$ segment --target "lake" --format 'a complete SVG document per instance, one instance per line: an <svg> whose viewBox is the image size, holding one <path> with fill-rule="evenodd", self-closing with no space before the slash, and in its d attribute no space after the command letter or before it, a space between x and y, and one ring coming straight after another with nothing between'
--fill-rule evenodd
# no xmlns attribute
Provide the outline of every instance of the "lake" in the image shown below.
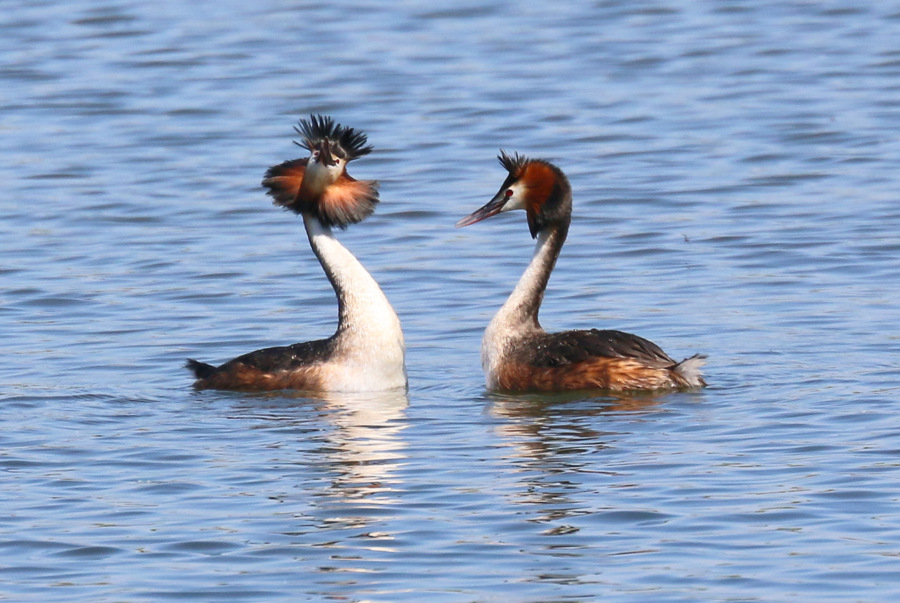
<svg viewBox="0 0 900 603"><path fill-rule="evenodd" d="M900 598L900 326L900 6L871 2L510 2L154 3L73 0L9 4L0 23L0 351L0 599L15 601L430 601L886 601ZM194 391L183 363L188 356L217 364L253 349L326 337L334 331L337 303L297 218L272 206L259 183L267 167L303 155L291 126L309 113L324 113L367 133L376 151L351 165L353 177L379 179L382 202L369 220L338 235L380 282L403 322L407 345L408 393L317 396ZM677 359L706 353L708 389L628 396L607 394L509 395L486 392L479 354L481 334L528 262L534 244L520 212L459 230L453 224L492 197L507 175L495 158L500 149L554 161L567 173L574 189L574 222L540 314L546 329L617 328L648 337Z"/></svg>

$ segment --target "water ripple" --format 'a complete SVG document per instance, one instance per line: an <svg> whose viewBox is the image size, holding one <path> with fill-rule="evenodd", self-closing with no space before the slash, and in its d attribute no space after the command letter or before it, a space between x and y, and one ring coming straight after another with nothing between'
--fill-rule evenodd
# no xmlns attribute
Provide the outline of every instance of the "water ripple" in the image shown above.
<svg viewBox="0 0 900 603"><path fill-rule="evenodd" d="M392 601L896 599L897 392L898 250L896 197L898 13L881 5L776 3L572 3L546 7L477 2L429 4L327 3L294 8L272 3L210 5L202 11L127 2L104 6L76 1L11 5L0 28L1 156L0 239L4 362L0 367L0 466L7 495L0 506L1 595L14 600L355 600ZM275 210L258 185L267 166L298 155L290 129L299 114L325 112L366 131L377 150L354 167L354 177L380 179L382 202L372 219L339 235L379 280L403 320L408 347L410 392L379 397L250 395L191 391L185 356L220 361L253 349L328 336L336 324L336 301L295 217ZM519 214L457 231L452 224L494 195L505 174L494 158L500 148L554 161L566 170L574 189L574 222L541 311L547 328L621 328L649 337L675 356L708 353L709 389L663 395L501 395L485 393L479 355L481 332L526 265L534 244Z"/></svg>

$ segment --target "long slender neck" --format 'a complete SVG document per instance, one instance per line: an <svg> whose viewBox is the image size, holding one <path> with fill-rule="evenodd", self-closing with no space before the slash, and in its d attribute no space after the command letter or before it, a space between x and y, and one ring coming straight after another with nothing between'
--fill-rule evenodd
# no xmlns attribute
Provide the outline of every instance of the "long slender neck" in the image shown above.
<svg viewBox="0 0 900 603"><path fill-rule="evenodd" d="M311 214L303 214L304 222L311 246L334 289L338 300L339 314L339 322L336 336L372 338L373 327L377 327L377 331L390 331L393 337L399 336L402 343L399 319L378 284L352 253L337 240L329 227L323 225Z"/></svg>
<svg viewBox="0 0 900 603"><path fill-rule="evenodd" d="M531 329L540 329L538 314L549 279L568 233L569 223L549 225L539 231L532 259L509 297L497 314L492 322L498 325L503 324L510 328Z"/></svg>

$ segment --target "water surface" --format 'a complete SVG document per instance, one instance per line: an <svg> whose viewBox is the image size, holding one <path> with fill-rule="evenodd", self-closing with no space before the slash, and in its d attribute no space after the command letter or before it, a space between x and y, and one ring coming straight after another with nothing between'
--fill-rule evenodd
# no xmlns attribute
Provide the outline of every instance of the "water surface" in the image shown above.
<svg viewBox="0 0 900 603"><path fill-rule="evenodd" d="M579 2L549 6L512 3L185 3L73 2L9 5L0 26L0 276L0 471L0 598L18 601L280 601L891 600L898 597L900 440L898 351L900 106L900 12L885 3ZM290 125L314 111L367 131L376 152L352 165L354 177L380 179L382 203L372 219L339 235L382 284L405 325L410 380L408 394L316 397L194 392L182 363L187 355L216 363L253 349L328 336L335 326L335 300L295 217L272 207L258 183L267 167L298 154ZM479 361L480 333L522 272L533 246L521 215L508 215L459 231L452 224L492 196L505 176L494 157L501 148L555 161L568 173L575 192L575 220L541 312L546 328L618 327L651 338L676 357L708 353L709 389L634 398L603 395L511 396L486 393Z"/></svg>

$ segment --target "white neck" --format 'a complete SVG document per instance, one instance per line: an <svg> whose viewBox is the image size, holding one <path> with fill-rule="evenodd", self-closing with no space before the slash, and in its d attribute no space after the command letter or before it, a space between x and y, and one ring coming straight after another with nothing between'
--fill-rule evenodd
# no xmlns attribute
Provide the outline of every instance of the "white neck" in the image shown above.
<svg viewBox="0 0 900 603"><path fill-rule="evenodd" d="M482 363L488 377L488 386L492 387L491 381L492 375L514 341L524 336L543 331L537 317L549 279L567 234L567 226L545 228L538 233L535 249L531 260L509 297L490 322L484 334L482 345Z"/></svg>
<svg viewBox="0 0 900 603"><path fill-rule="evenodd" d="M399 318L376 281L348 249L335 238L330 228L324 226L313 216L304 213L303 217L310 243L337 295L339 308L339 322L335 337L337 353L334 363L343 382L328 389L350 391L364 391L406 386L405 345Z"/></svg>

